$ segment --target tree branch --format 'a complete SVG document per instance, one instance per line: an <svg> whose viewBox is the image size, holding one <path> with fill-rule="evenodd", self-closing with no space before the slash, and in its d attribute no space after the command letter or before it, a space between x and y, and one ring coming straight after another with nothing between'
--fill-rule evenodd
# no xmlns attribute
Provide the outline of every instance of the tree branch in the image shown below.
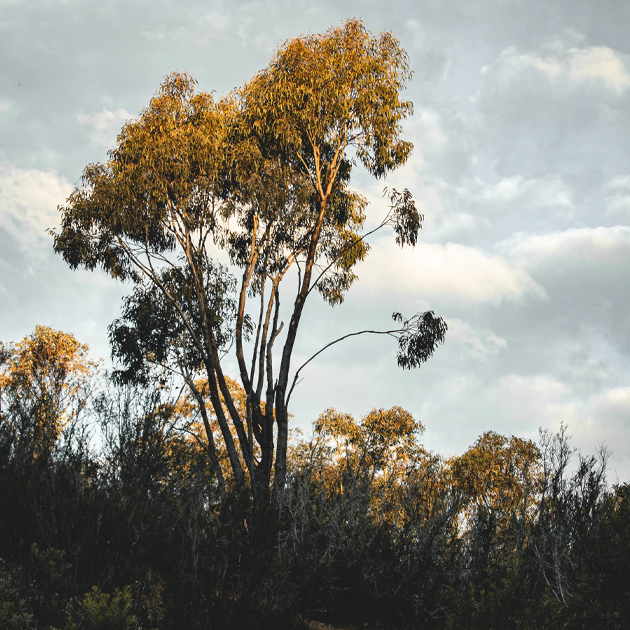
<svg viewBox="0 0 630 630"><path fill-rule="evenodd" d="M299 374L303 368L320 354L330 347L348 338L365 334L389 335L393 337L395 333L401 333L404 329L396 329L388 331L364 330L362 331L350 333L339 338L329 343L323 347L298 368L295 374L293 382L286 399L286 404L287 408L292 393L296 385Z"/></svg>

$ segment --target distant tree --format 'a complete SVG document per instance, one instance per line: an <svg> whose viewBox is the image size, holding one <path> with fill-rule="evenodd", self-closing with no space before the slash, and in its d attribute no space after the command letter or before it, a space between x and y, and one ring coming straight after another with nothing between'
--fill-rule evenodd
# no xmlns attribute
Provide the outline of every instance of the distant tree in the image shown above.
<svg viewBox="0 0 630 630"><path fill-rule="evenodd" d="M221 433L218 421L209 399L209 388L207 379L201 378L193 382L184 396L180 398L174 410L177 429L184 435L187 442L192 447L200 448L209 453L210 457L216 456L218 460L214 470L218 472L217 479L222 495L225 496L227 487L233 486L234 480L228 454L224 444L221 440ZM242 417L246 417L247 409L247 396L242 386L238 381L226 376L226 383L236 409ZM247 477L248 473L243 454L238 454ZM233 424L230 428L234 441L239 439ZM254 442L254 457L260 457L259 446ZM229 413L227 409L225 400L221 394L221 403L225 414ZM213 447L209 448L209 439L213 439Z"/></svg>
<svg viewBox="0 0 630 630"><path fill-rule="evenodd" d="M425 453L424 449L418 444L417 439L424 429L421 423L415 420L410 413L399 407L389 409L374 409L357 422L352 415L338 412L331 408L320 415L315 424L315 441L322 440L328 444L333 461L342 465L353 478L364 477L371 479L379 475L401 475L400 466L416 459Z"/></svg>
<svg viewBox="0 0 630 630"><path fill-rule="evenodd" d="M571 446L565 425L555 434L541 430L542 474L540 497L537 508L535 551L545 581L556 599L565 607L571 600L575 587L578 560L584 551L584 544L599 514L598 510L605 496L606 486L606 470L608 455L606 449L601 449L597 456L584 456Z"/></svg>
<svg viewBox="0 0 630 630"><path fill-rule="evenodd" d="M195 93L193 79L184 73L169 76L140 118L125 125L107 163L87 166L83 175L84 186L75 190L62 208L61 231L55 235L55 248L73 268L102 268L114 277L136 284L120 319L110 328L114 356L122 362L121 380L142 379L148 364L161 364L181 375L190 388L206 426L211 460L219 473L217 449L206 419L205 398L195 387L196 378L204 371L210 400L228 456L236 489L249 489L256 505L268 506L272 493L282 492L286 482L291 361L304 306L314 290L332 305L339 304L356 278L354 267L369 253L364 228L366 200L348 187L353 166L359 161L377 179L405 163L413 146L401 138L401 121L412 112L412 104L399 96L411 76L406 53L389 32L374 38L358 20L320 34L290 40L280 48L269 66L241 89L216 102L209 93ZM384 332L399 339L399 365L410 369L425 361L444 338L446 324L430 312L406 319L396 313L398 328ZM422 220L408 191L391 193L389 210L377 228L393 227L398 245L415 245ZM233 347L246 400L245 413L238 409L223 369L223 355ZM279 320L280 289L290 270L296 270L298 286L287 327ZM243 275L239 283L213 257L213 246L223 249ZM274 360L274 345L282 339L279 361ZM256 316L247 314L251 302Z"/></svg>
<svg viewBox="0 0 630 630"><path fill-rule="evenodd" d="M482 435L464 454L450 461L451 482L460 495L462 502L460 528L467 552L463 560L466 570L480 575L511 558L519 558L529 541L529 534L535 520L542 479L541 452L533 442L513 436L508 438L493 431L488 431Z"/></svg>
<svg viewBox="0 0 630 630"><path fill-rule="evenodd" d="M541 467L541 451L532 441L513 436L508 438L493 431L488 431L479 437L477 441L461 456L452 461L451 466L453 481L463 494L470 510L484 509L489 510L499 519L508 519L514 515L525 517L531 517L538 498L542 476Z"/></svg>
<svg viewBox="0 0 630 630"><path fill-rule="evenodd" d="M19 455L31 458L45 457L50 454L61 434L63 428L74 421L85 407L94 386L94 378L98 371L98 364L87 358L87 346L78 342L73 335L44 326L37 326L33 333L17 343L0 344L0 425L2 446L7 455Z"/></svg>

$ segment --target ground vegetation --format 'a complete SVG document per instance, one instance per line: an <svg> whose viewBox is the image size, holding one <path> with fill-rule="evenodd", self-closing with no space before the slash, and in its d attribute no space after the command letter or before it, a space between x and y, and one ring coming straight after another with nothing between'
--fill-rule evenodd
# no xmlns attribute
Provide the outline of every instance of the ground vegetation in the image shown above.
<svg viewBox="0 0 630 630"><path fill-rule="evenodd" d="M154 375L142 384L120 384L97 372L71 334L39 328L22 342L4 345L2 376L4 384L32 358L27 350L41 338L57 340L56 353L48 352L47 370L62 373L69 387L48 390L54 398L46 404L57 412L41 415L31 385L24 384L32 415L14 402L16 389L3 387L0 427L0 626L8 628L67 629L203 629L336 627L357 628L623 628L628 615L629 485L606 485L604 453L586 457L572 450L567 432L543 433L537 442L487 432L460 456L442 457L422 447L422 426L404 408L374 409L360 419L329 408L318 417L308 438L294 431L289 442L286 489L274 521L253 529L247 526L248 498L226 492L208 461L207 433L196 405L164 376ZM228 453L217 451L226 486L232 483ZM243 405L246 394L231 380L233 398ZM211 432L221 434L218 420L209 416ZM197 383L198 391L207 396L206 383Z"/></svg>

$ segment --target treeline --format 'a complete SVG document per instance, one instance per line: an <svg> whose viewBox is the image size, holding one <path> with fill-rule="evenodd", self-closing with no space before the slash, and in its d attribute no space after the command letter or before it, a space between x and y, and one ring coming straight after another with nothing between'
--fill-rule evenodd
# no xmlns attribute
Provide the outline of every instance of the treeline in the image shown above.
<svg viewBox="0 0 630 630"><path fill-rule="evenodd" d="M114 629L299 628L312 619L347 628L623 628L630 617L630 488L626 483L610 490L605 480L605 454L587 458L573 451L564 429L557 434L542 433L539 443L487 432L460 457L446 458L425 451L420 440L422 426L404 409L374 410L360 420L331 409L319 416L309 440L294 432L289 450L287 483L279 501L263 513L253 512L251 497L237 492L226 453L220 451L223 485L209 461L207 435L194 405L160 374L143 386L115 386L87 359L87 349L69 335L39 326L30 338L0 347L0 628ZM232 382L233 398L244 403L237 384Z"/></svg>

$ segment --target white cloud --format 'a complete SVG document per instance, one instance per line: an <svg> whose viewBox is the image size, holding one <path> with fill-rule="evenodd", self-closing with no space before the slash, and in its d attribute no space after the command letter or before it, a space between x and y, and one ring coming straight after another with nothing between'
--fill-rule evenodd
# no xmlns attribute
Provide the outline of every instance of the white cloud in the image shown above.
<svg viewBox="0 0 630 630"><path fill-rule="evenodd" d="M524 211L554 208L563 213L571 209L573 205L571 190L559 175L554 174L533 178L525 178L520 175L503 178L494 184L490 184L477 177L472 180L467 187L460 187L457 192L460 199L474 204L482 212L517 210Z"/></svg>
<svg viewBox="0 0 630 630"><path fill-rule="evenodd" d="M438 225L434 234L439 236L451 234L456 235L468 232L483 230L481 229L489 230L491 226L490 222L486 219L484 219L477 214L473 214L464 212L450 211L452 212L445 212L440 216ZM433 217L429 217L429 226L434 221Z"/></svg>
<svg viewBox="0 0 630 630"><path fill-rule="evenodd" d="M555 232L543 235L530 235L523 233L517 233L511 238L496 245L497 249L508 254L510 260L520 267L529 268L551 258L569 258L593 262L598 261L609 262L630 257L630 227L618 225L612 227L578 228Z"/></svg>
<svg viewBox="0 0 630 630"><path fill-rule="evenodd" d="M72 185L64 178L51 171L28 170L5 167L0 169L0 226L12 234L24 249L29 248L42 243L46 237L46 230L59 225L57 205L62 204L72 191Z"/></svg>
<svg viewBox="0 0 630 630"><path fill-rule="evenodd" d="M529 376L507 375L488 391L490 403L502 411L507 419L525 429L528 425L532 433L536 424L556 431L561 423L566 426L573 445L586 455L595 454L599 446L603 445L610 449L617 470L612 469L612 478L616 472L626 479L630 465L630 387L612 388L589 397L583 397L566 384L551 375L539 375ZM607 441L606 436L616 436L613 442Z"/></svg>
<svg viewBox="0 0 630 630"><path fill-rule="evenodd" d="M574 435L576 444L581 447L583 451L591 453L600 445L605 446L609 451L614 463L609 473L609 479L614 482L617 476L627 480L630 469L630 387L617 387L591 397L588 401L584 412L569 430Z"/></svg>
<svg viewBox="0 0 630 630"><path fill-rule="evenodd" d="M552 370L561 369L565 377L569 373L585 387L592 389L599 377L589 368L585 374L578 374L577 366L586 368L589 360L596 360L608 374L627 374L630 351L630 321L628 306L630 298L630 227L618 225L612 227L578 228L535 235L517 232L509 239L497 244L497 249L513 266L526 272L544 289L547 300L528 303L527 308L515 314L518 319L520 330L517 334L517 322L510 322L515 334L532 338L530 343L521 348L525 354L536 348L536 356Z"/></svg>
<svg viewBox="0 0 630 630"><path fill-rule="evenodd" d="M630 430L630 387L619 387L610 390L601 395L594 397L591 404L593 410L596 415L603 413L616 415L625 419Z"/></svg>
<svg viewBox="0 0 630 630"><path fill-rule="evenodd" d="M477 116L471 118L479 153L489 152L488 157L505 174L571 173L582 172L586 164L605 169L626 162L626 155L621 150L628 128L628 101L630 97L630 56L606 47L577 47L562 42L536 50L522 53L514 47L507 48L490 64L483 68L479 86L471 100Z"/></svg>
<svg viewBox="0 0 630 630"><path fill-rule="evenodd" d="M582 49L573 48L569 50L569 66L568 75L575 80L597 80L602 82L605 86L614 90L619 93L630 85L630 75L626 67L627 61L609 47L589 47Z"/></svg>
<svg viewBox="0 0 630 630"><path fill-rule="evenodd" d="M423 147L427 143L432 145L439 146L445 144L448 140L448 136L443 127L440 114L437 111L425 110L420 112L416 122L419 129Z"/></svg>
<svg viewBox="0 0 630 630"><path fill-rule="evenodd" d="M542 292L526 272L510 265L506 260L498 256L489 256L476 249L453 243L443 245L420 243L415 249L405 248L401 251L391 239L381 239L375 243L368 258L358 271L363 283L376 291L398 291L443 303L462 303L487 302L497 304L504 299L518 300L526 291Z"/></svg>
<svg viewBox="0 0 630 630"><path fill-rule="evenodd" d="M525 66L529 65L540 70L550 78L555 79L563 74L563 66L558 60L552 59L544 59L535 55L521 55L516 62L521 61ZM511 53L516 49L509 49Z"/></svg>
<svg viewBox="0 0 630 630"><path fill-rule="evenodd" d="M226 35L233 18L224 10L215 10L203 13L201 11L190 20L182 20L183 15L180 13L175 20L160 23L142 31L144 37L150 41L165 44L194 42L197 46L207 46ZM183 21L184 24L176 24Z"/></svg>
<svg viewBox="0 0 630 630"><path fill-rule="evenodd" d="M630 74L628 70L630 59L628 55L624 55L604 46L599 47L569 48L557 44L552 52L545 56L533 52L519 53L515 47L506 48L496 61L482 69L482 75L492 76L503 85L510 84L516 80L522 81L528 70L537 72L556 85L575 83L579 84L596 82L619 94L630 85Z"/></svg>
<svg viewBox="0 0 630 630"><path fill-rule="evenodd" d="M606 188L614 190L623 190L630 191L630 175L620 175L622 176L617 176L610 180L606 186Z"/></svg>
<svg viewBox="0 0 630 630"><path fill-rule="evenodd" d="M573 218L576 208L573 190L557 173L528 178L521 175L504 177L492 183L484 180L479 176L463 178L458 185L450 185L438 178L413 184L413 188L419 209L425 216L426 237L438 242L470 242L475 238L496 238L493 226L497 226L499 230L512 229L507 220L519 222L527 216L529 225L536 229L551 228L559 218L564 223Z"/></svg>
<svg viewBox="0 0 630 630"><path fill-rule="evenodd" d="M605 200L606 206L606 214L613 216L620 216L625 218L630 217L630 175L622 175L611 179L606 186L607 190L611 191L610 195L606 196Z"/></svg>
<svg viewBox="0 0 630 630"><path fill-rule="evenodd" d="M577 403L573 399L571 389L564 383L553 376L541 374L528 376L512 374L500 378L498 382L488 390L489 399L502 411L506 418L525 426L530 425L530 430L540 426L555 428L562 423L571 426L578 424L579 410Z"/></svg>
<svg viewBox="0 0 630 630"><path fill-rule="evenodd" d="M94 143L108 147L114 146L117 136L125 122L134 118L127 110L121 108L111 111L104 107L101 112L93 114L88 114L82 111L77 116L78 121L82 124L92 128L91 138Z"/></svg>

